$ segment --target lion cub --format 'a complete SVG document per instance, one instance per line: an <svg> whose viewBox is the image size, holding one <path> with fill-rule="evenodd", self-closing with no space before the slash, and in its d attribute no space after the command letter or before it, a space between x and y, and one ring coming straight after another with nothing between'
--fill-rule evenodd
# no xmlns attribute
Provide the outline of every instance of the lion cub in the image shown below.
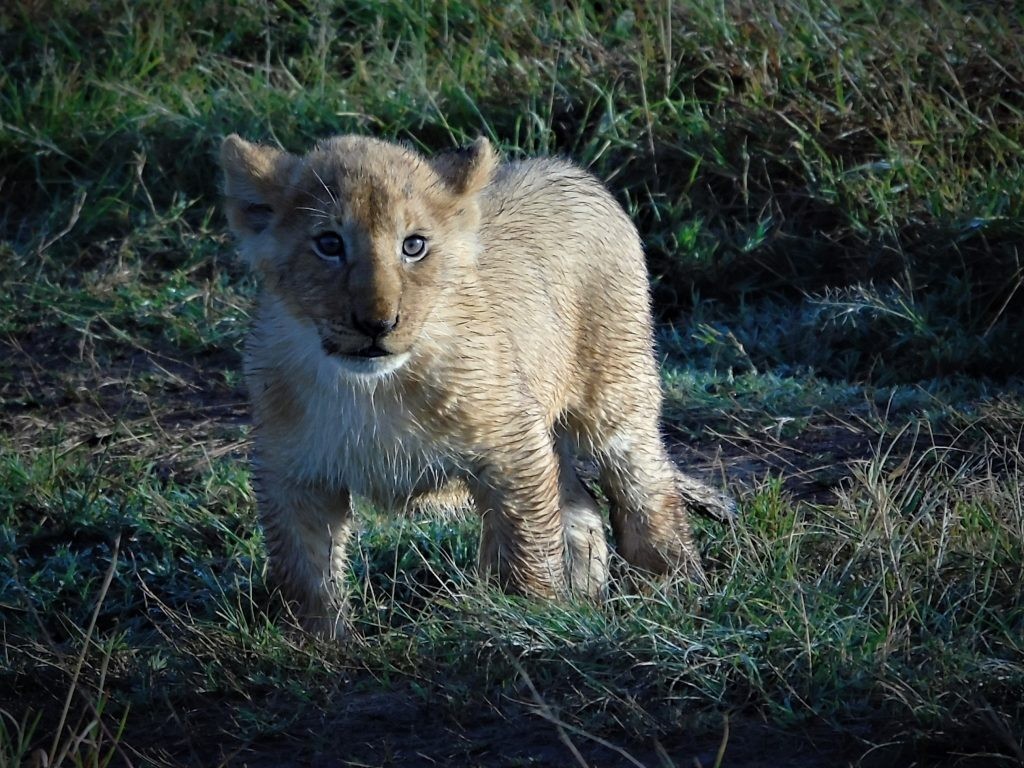
<svg viewBox="0 0 1024 768"><path fill-rule="evenodd" d="M608 551L598 507L573 470L573 454L594 458L611 508L611 523L621 555L633 565L660 575L677 569L693 580L703 576L687 519L687 505L723 512L729 503L713 491L676 471L659 436L660 386L653 350L647 273L637 232L624 212L597 179L565 162L548 159L500 164L485 138L466 149L429 159L401 146L355 135L330 138L300 157L231 136L221 146L227 215L245 257L262 276L264 289L247 350L246 371L256 422L254 470L261 517L276 582L310 628L331 633L338 627L353 494L391 508L408 506L426 494L462 486L483 518L480 567L511 591L551 598L573 591L599 596L608 578Z"/></svg>

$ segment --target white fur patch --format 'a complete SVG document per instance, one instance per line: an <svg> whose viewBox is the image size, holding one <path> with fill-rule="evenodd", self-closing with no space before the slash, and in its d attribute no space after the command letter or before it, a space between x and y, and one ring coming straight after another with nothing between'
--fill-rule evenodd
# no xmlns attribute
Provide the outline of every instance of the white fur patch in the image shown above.
<svg viewBox="0 0 1024 768"><path fill-rule="evenodd" d="M378 378L393 373L403 366L409 359L411 355L407 351L399 354L375 358L363 358L347 356L343 357L332 355L327 356L328 362L332 362L336 365L341 376L363 383L369 383Z"/></svg>
<svg viewBox="0 0 1024 768"><path fill-rule="evenodd" d="M456 471L456 460L417 422L401 400L400 370L412 355L405 353L387 358L366 359L341 358L324 353L314 326L297 320L280 305L269 307L258 330L263 334L258 354L249 363L255 370L264 365L295 373L293 381L307 380L310 386L302 394L304 416L291 425L275 425L274 442L268 448L274 457L275 467L295 479L307 482L328 482L387 507L402 507L413 494L439 488ZM271 340L264 336L270 327L275 333Z"/></svg>

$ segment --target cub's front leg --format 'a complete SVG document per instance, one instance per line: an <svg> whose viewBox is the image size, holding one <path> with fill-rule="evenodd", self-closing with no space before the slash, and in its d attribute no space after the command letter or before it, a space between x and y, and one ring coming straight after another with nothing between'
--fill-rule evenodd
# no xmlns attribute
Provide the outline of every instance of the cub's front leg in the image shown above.
<svg viewBox="0 0 1024 768"><path fill-rule="evenodd" d="M562 516L559 507L559 475L557 458L546 429L506 436L497 446L489 451L469 481L471 493L483 520L478 567L482 574L495 577L502 587L511 592L547 598L563 597L568 591Z"/></svg>
<svg viewBox="0 0 1024 768"><path fill-rule="evenodd" d="M344 632L343 616L345 605L343 583L346 564L346 547L351 529L351 508L349 492L284 479L271 470L257 468L256 483L260 519L269 554L271 581L291 606L306 630L333 638Z"/></svg>

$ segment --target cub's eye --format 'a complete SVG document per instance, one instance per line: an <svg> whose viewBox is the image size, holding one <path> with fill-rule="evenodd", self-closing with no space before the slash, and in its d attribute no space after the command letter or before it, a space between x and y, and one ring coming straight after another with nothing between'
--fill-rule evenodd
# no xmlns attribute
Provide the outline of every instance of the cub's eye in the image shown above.
<svg viewBox="0 0 1024 768"><path fill-rule="evenodd" d="M340 262L344 255L344 243L342 238L339 234L329 231L316 235L313 239L314 249L319 257L330 262Z"/></svg>
<svg viewBox="0 0 1024 768"><path fill-rule="evenodd" d="M419 235L412 235L404 239L402 246L402 252L403 256L407 262L416 262L422 259L427 255L428 249L428 244L426 239Z"/></svg>

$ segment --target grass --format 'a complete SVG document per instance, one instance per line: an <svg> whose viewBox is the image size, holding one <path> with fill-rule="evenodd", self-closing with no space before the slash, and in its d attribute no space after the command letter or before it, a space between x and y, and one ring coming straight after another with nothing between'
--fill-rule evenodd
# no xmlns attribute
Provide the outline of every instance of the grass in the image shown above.
<svg viewBox="0 0 1024 768"><path fill-rule="evenodd" d="M0 453L0 765L228 764L260 755L279 762L337 750L335 725L378 745L363 762L407 761L388 712L432 712L486 746L459 752L453 737L416 735L410 747L459 764L565 763L572 754L528 742L509 725L524 711L589 763L692 764L687 740L711 739L703 763L741 764L762 723L785 734L780 751L806 737L846 760L1024 762L1024 518L1021 455L1022 224L1024 75L1020 12L1013 5L942 1L923 6L830 0L780 0L762 5L713 3L489 4L466 0L444 4L151 2L144 13L114 2L25 3L0 11ZM730 487L741 503L742 524L699 523L711 589L652 586L643 597L618 592L602 605L542 605L505 597L474 582L475 521L456 517L398 520L365 509L351 576L353 640L337 647L298 635L265 584L266 559L249 489L247 428L238 354L256 286L234 257L217 205L216 142L231 130L299 150L321 135L349 130L400 139L432 152L483 133L510 156L565 153L607 181L642 230L651 265L667 396L666 428L682 460ZM383 724L359 721L342 705L386 694ZM489 713L507 725L490 736L477 723Z"/></svg>

